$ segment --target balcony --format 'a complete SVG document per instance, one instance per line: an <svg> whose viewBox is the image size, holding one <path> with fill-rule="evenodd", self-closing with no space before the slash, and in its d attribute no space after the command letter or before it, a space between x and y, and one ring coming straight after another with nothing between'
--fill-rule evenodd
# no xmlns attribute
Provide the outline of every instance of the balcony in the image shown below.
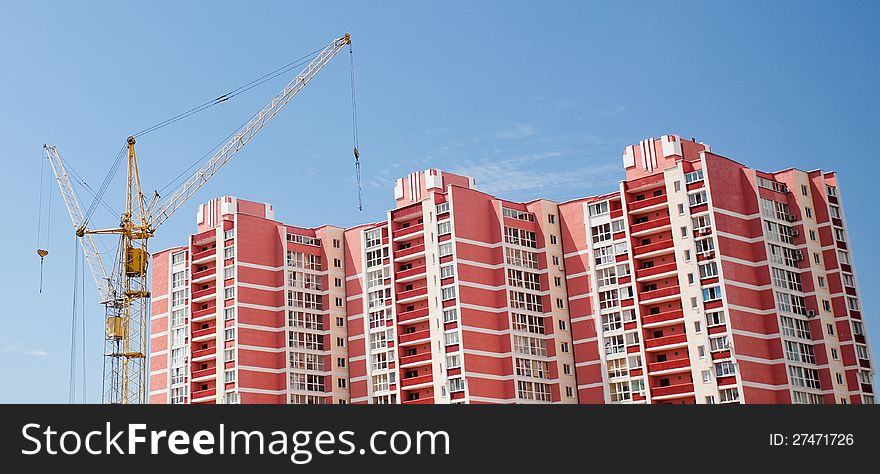
<svg viewBox="0 0 880 474"><path fill-rule="evenodd" d="M192 294L192 302L195 303L206 301L212 299L216 297L216 285L206 289L195 291Z"/></svg>
<svg viewBox="0 0 880 474"><path fill-rule="evenodd" d="M208 388L210 389L202 390L192 391L191 396L191 401L194 402L205 399L214 398L216 395L216 388Z"/></svg>
<svg viewBox="0 0 880 474"><path fill-rule="evenodd" d="M410 290L402 291L397 293L397 303L405 303L427 298L427 286L423 287L417 288Z"/></svg>
<svg viewBox="0 0 880 474"><path fill-rule="evenodd" d="M676 323L683 318L683 310L680 309L647 315L642 318L642 323L643 327L654 327Z"/></svg>
<svg viewBox="0 0 880 474"><path fill-rule="evenodd" d="M671 360L667 361L648 363L648 369L649 375L654 375L660 372L665 372L669 373L677 371L685 371L690 369L690 360L687 358L682 358L680 359ZM685 370L678 370L683 369Z"/></svg>
<svg viewBox="0 0 880 474"><path fill-rule="evenodd" d="M674 248L674 243L672 239L669 239L649 244L634 247L633 252L636 257L645 257L651 255L659 255L666 252L664 251L672 251Z"/></svg>
<svg viewBox="0 0 880 474"><path fill-rule="evenodd" d="M415 364L430 363L432 358L431 356L431 352L424 352L419 354L404 356L400 356L400 366L402 367Z"/></svg>
<svg viewBox="0 0 880 474"><path fill-rule="evenodd" d="M213 279L216 277L216 267L212 267L205 270L193 273L192 276L192 282L197 283Z"/></svg>
<svg viewBox="0 0 880 474"><path fill-rule="evenodd" d="M673 262L646 268L637 269L636 273L637 275L637 281L644 281L649 280L653 277L660 275L677 271L677 264Z"/></svg>
<svg viewBox="0 0 880 474"><path fill-rule="evenodd" d="M394 253L394 259L396 262L401 261L413 260L417 258L422 253L426 250L424 244L418 244L420 245L415 245L408 248L395 250Z"/></svg>
<svg viewBox="0 0 880 474"><path fill-rule="evenodd" d="M192 340L194 341L208 339L216 335L216 326L212 326L204 329L192 330Z"/></svg>
<svg viewBox="0 0 880 474"><path fill-rule="evenodd" d="M417 342L426 340L430 338L430 332L429 328L424 330L418 331L410 333L404 333L400 334L399 339L399 345L402 346L411 345Z"/></svg>
<svg viewBox="0 0 880 474"><path fill-rule="evenodd" d="M399 282L408 281L425 275L426 270L426 266L422 265L422 266L415 267L405 270L396 272L396 280Z"/></svg>
<svg viewBox="0 0 880 474"><path fill-rule="evenodd" d="M216 375L216 367L211 367L211 368L193 371L191 375L191 379L193 382L197 382L201 380L212 378Z"/></svg>
<svg viewBox="0 0 880 474"><path fill-rule="evenodd" d="M665 217L663 218L657 219L637 224L633 224L630 228L630 232L632 236L636 236L640 234L646 234L652 232L664 230L670 227L670 217Z"/></svg>
<svg viewBox="0 0 880 474"><path fill-rule="evenodd" d="M692 383L685 383L687 384L682 384L651 388L652 397L655 399L663 397L664 398L677 398L692 395L694 390Z"/></svg>
<svg viewBox="0 0 880 474"><path fill-rule="evenodd" d="M422 398L414 400L406 400L402 401L402 404L433 404L434 402L434 398L432 397L428 397L426 398Z"/></svg>
<svg viewBox="0 0 880 474"><path fill-rule="evenodd" d="M217 307L213 306L208 308L195 311L192 312L192 318L193 322L197 322L196 321L206 317L215 316Z"/></svg>
<svg viewBox="0 0 880 474"><path fill-rule="evenodd" d="M427 318L429 314L429 310L426 306L425 308L421 308L410 311L402 312L398 314L398 322L400 323L409 322L423 318Z"/></svg>
<svg viewBox="0 0 880 474"><path fill-rule="evenodd" d="M667 195L662 195L641 200L635 200L628 203L629 214L640 212L645 212L667 205Z"/></svg>
<svg viewBox="0 0 880 474"><path fill-rule="evenodd" d="M216 357L216 347L209 347L211 348L196 350L192 352L192 361L195 362L205 360Z"/></svg>
<svg viewBox="0 0 880 474"><path fill-rule="evenodd" d="M206 261L212 257L216 256L216 248L212 248L204 251L199 252L193 254L192 261L193 264L199 263L203 261Z"/></svg>
<svg viewBox="0 0 880 474"><path fill-rule="evenodd" d="M416 237L420 235L424 230L424 224L415 225L394 230L392 234L394 241L401 241Z"/></svg>
<svg viewBox="0 0 880 474"><path fill-rule="evenodd" d="M420 376L408 378L401 379L401 388L405 389L429 384L433 381L431 373L427 375Z"/></svg>
<svg viewBox="0 0 880 474"><path fill-rule="evenodd" d="M662 347L671 346L681 346L687 344L687 338L685 334L678 334L659 338L647 339L645 341L645 346L647 350L655 350Z"/></svg>
<svg viewBox="0 0 880 474"><path fill-rule="evenodd" d="M643 292L639 294L640 304L648 304L670 300L678 298L680 294L680 290L678 286L669 287Z"/></svg>

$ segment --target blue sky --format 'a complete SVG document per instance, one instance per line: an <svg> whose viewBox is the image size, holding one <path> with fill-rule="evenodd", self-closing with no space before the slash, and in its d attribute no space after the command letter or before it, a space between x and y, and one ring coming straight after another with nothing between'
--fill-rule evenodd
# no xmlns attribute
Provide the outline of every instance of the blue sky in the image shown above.
<svg viewBox="0 0 880 474"><path fill-rule="evenodd" d="M878 231L874 195L880 76L875 2L432 2L334 2L332 7L290 2L155 2L5 2L0 22L0 128L2 135L0 190L5 214L0 235L0 297L4 303L0 319L0 402L67 402L74 238L55 188L43 294L38 293L37 225L41 145L50 142L93 187L98 187L126 136L231 89L322 46L347 30L352 33L355 55L365 210L357 212L352 159L348 57L340 56L219 175L159 230L151 248L171 247L193 230L196 204L223 193L275 204L277 218L296 225L348 225L380 219L393 202L392 180L413 170L436 167L475 176L481 189L516 201L542 197L559 200L614 190L621 175L621 149L644 138L673 133L710 143L715 151L767 172L792 166L838 170L865 311L874 347L880 342L879 258L869 243ZM275 80L188 120L141 138L137 147L146 191L160 188L216 144L278 91L284 82ZM87 400L100 401L102 313L90 281L87 287ZM116 217L99 208L93 222L112 227ZM117 180L106 198L119 204L122 182Z"/></svg>

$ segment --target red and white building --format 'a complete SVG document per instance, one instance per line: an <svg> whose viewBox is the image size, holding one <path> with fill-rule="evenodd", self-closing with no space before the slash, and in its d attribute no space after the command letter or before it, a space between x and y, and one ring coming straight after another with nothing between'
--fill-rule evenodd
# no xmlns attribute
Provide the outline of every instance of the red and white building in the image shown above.
<svg viewBox="0 0 880 474"><path fill-rule="evenodd" d="M274 221L271 206L225 197L200 207L197 232L186 245L154 255L150 401L158 403L874 403L873 373L836 174L792 169L771 173L757 171L712 152L708 145L670 135L627 147L623 156L626 178L615 192L561 203L540 199L524 203L510 202L477 190L473 179L433 169L408 175L395 184L396 207L381 221L346 229L328 226L306 230Z"/></svg>

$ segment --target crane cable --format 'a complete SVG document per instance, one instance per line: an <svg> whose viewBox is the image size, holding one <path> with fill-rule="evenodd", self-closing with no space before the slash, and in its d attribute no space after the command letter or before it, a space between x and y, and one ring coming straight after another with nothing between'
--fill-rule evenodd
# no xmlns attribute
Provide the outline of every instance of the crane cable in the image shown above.
<svg viewBox="0 0 880 474"><path fill-rule="evenodd" d="M79 239L75 238L74 259L73 282L72 312L71 329L70 361L69 366L69 398L68 403L73 403L75 399L76 387L76 344L77 316L78 304L79 268L80 257L79 256Z"/></svg>
<svg viewBox="0 0 880 474"><path fill-rule="evenodd" d="M39 289L39 293L42 293L43 283L43 275L44 259L48 254L48 223L47 225L46 248L41 247L42 225L42 215L44 178L46 165L41 154L40 161L40 183L39 192L38 215L37 244L37 254L40 258L40 268ZM51 200L51 188L48 194Z"/></svg>
<svg viewBox="0 0 880 474"><path fill-rule="evenodd" d="M358 134L356 97L355 90L355 73L353 51L352 43L349 43L350 63L350 73L352 116L353 153L355 160L355 167L357 187L358 197L358 210L363 212L362 192L359 155L360 157Z"/></svg>

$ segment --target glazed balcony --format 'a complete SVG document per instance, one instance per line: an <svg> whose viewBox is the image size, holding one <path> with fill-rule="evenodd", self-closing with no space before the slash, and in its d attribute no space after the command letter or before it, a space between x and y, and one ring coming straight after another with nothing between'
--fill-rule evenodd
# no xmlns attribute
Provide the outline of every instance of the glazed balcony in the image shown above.
<svg viewBox="0 0 880 474"><path fill-rule="evenodd" d="M651 388L652 397L656 399L661 397L666 398L677 398L685 396L689 396L693 394L694 388L692 383L686 383L684 384L673 385L662 387L655 387Z"/></svg>
<svg viewBox="0 0 880 474"><path fill-rule="evenodd" d="M412 345L421 341L423 342L430 338L430 332L429 328L424 330L418 331L410 333L401 333L399 337L399 345L402 346Z"/></svg>
<svg viewBox="0 0 880 474"><path fill-rule="evenodd" d="M397 318L399 323L409 322L423 318L427 318L429 314L429 310L426 306L425 308L419 308L411 311L407 311L399 313Z"/></svg>
<svg viewBox="0 0 880 474"><path fill-rule="evenodd" d="M631 225L630 232L632 236L642 235L654 232L665 230L670 227L670 217L664 217L662 218L656 219L636 224Z"/></svg>
<svg viewBox="0 0 880 474"><path fill-rule="evenodd" d="M665 195L657 196L640 200L636 200L628 202L628 209L630 214L641 212L645 212L667 205L667 196Z"/></svg>
<svg viewBox="0 0 880 474"><path fill-rule="evenodd" d="M685 334L677 334L663 337L648 339L645 340L645 346L646 350L657 350L658 348L670 346L682 346L687 344L687 338Z"/></svg>
<svg viewBox="0 0 880 474"><path fill-rule="evenodd" d="M405 227L392 231L393 241L402 241L411 239L419 236L423 233L424 229L424 224L419 224Z"/></svg>
<svg viewBox="0 0 880 474"><path fill-rule="evenodd" d="M642 322L643 327L654 327L678 323L683 317L683 310L679 309L677 310L668 311L655 314L650 314L643 317Z"/></svg>
<svg viewBox="0 0 880 474"><path fill-rule="evenodd" d="M644 257L650 255L659 255L668 251L674 250L674 241L671 239L661 241L634 247L633 252L636 257Z"/></svg>

